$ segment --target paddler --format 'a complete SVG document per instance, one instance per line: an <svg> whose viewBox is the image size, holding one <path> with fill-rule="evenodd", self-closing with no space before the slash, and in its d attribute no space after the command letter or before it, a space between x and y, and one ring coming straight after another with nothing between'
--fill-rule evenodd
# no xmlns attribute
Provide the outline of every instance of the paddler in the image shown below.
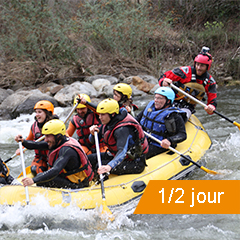
<svg viewBox="0 0 240 240"><path fill-rule="evenodd" d="M98 170L98 174L103 174L108 172L119 175L126 174L132 174L141 173L145 169L146 163L145 161L148 150L148 144L147 140L139 123L129 114L125 111L119 111L119 105L117 101L113 99L109 98L104 100L99 103L96 110L102 123L101 127L94 125L90 128L91 135L89 140L94 141L93 133L97 130L99 139L103 138L104 142L107 146L109 151L105 153L101 153L102 165ZM97 154L92 154L88 156L94 170L97 165Z"/></svg>
<svg viewBox="0 0 240 240"><path fill-rule="evenodd" d="M54 105L49 101L45 100L41 100L36 103L34 107L35 117L35 121L32 125L28 136L25 140L31 140L35 141L41 137L42 136L42 132L41 131L44 124L48 121L54 118L58 118L54 113ZM38 173L46 171L48 168L47 162L47 158L48 150L43 151L37 150L35 150L35 157L32 162L31 165L31 172L35 177ZM20 155L20 152L18 148L16 151L16 155ZM16 135L15 140L17 139L22 135Z"/></svg>
<svg viewBox="0 0 240 240"><path fill-rule="evenodd" d="M36 142L25 140L20 136L16 139L17 142L22 141L22 145L28 149L49 150L48 155L48 170L38 174L33 178L23 178L22 182L24 186L29 186L35 183L39 186L61 188L68 188L75 189L79 188L88 187L90 182L93 178L93 173L91 165L86 155L78 141L73 138L65 136L66 130L65 125L62 121L57 119L53 119L44 124L42 129L42 133L45 137L44 141L40 142Z"/></svg>
<svg viewBox="0 0 240 240"><path fill-rule="evenodd" d="M203 47L200 53L195 57L193 66L185 66L168 71L163 74L159 79L159 86L168 86L172 83L186 92L201 101L204 97L205 93L207 94L207 106L204 108L207 113L211 115L217 106L217 96L216 83L214 79L208 72L210 70L212 62L213 61L208 47ZM179 92L176 92L176 98L173 104L187 112L188 119L195 111L195 107L196 103Z"/></svg>

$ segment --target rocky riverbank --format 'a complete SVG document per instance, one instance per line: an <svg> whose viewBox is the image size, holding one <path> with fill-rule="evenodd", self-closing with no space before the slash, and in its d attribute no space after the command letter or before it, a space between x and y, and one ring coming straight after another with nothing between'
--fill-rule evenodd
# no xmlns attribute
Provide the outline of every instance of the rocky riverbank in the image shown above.
<svg viewBox="0 0 240 240"><path fill-rule="evenodd" d="M70 84L59 84L52 82L45 83L36 88L24 87L15 91L13 90L0 88L0 120L5 120L17 118L21 113L30 114L33 112L33 108L36 102L43 99L51 101L55 107L59 106L63 107L72 106L74 97L80 93L84 93L90 96L93 102L98 102L102 99L109 97L112 97L113 87L120 82L128 83L132 87L133 93L133 97L143 97L147 94L153 94L155 90L159 87L157 78L149 75L130 76L126 78L120 74L118 79L117 77L106 75L99 75L87 77L82 81L76 81Z"/></svg>

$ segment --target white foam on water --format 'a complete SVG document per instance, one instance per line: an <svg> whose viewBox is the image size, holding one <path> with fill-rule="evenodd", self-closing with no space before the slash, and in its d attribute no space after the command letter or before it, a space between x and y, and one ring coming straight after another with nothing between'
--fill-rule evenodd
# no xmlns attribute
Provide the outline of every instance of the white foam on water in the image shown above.
<svg viewBox="0 0 240 240"><path fill-rule="evenodd" d="M30 129L31 126L34 122L35 113L34 112L31 114L21 114L19 117L15 118L17 119L0 121L0 143L16 143L14 139L17 134L21 134L25 139L28 136ZM58 115L61 120L65 121L65 117L67 116L70 111L71 108L65 108L57 107L54 109L54 113Z"/></svg>
<svg viewBox="0 0 240 240"><path fill-rule="evenodd" d="M129 217L133 212L137 203L131 203L127 205L122 209L120 208L112 211L114 216L114 220L112 222L108 217L102 216L100 208L96 208L92 210L80 210L77 206L73 204L69 206L65 207L59 205L53 206L55 207L50 206L48 202L43 195L38 195L32 199L29 205L23 207L18 203L13 206L0 206L0 212L1 216L0 221L0 229L6 229L10 230L23 229L47 230L51 229L51 230L60 228L62 229L74 231L75 229L82 230L86 229L105 230L112 230L119 229L124 226L125 227L132 228L134 227L134 223Z"/></svg>

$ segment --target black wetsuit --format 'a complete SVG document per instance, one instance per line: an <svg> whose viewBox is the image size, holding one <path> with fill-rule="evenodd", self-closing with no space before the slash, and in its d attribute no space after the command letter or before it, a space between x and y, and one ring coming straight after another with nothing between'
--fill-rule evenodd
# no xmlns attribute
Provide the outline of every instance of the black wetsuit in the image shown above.
<svg viewBox="0 0 240 240"><path fill-rule="evenodd" d="M86 178L82 183L77 184L72 182L66 178L58 174L60 173L62 169L71 170L78 169L80 166L79 156L77 152L72 148L68 146L64 146L60 149L59 154L59 156L54 163L52 168L51 168L45 172L37 174L33 179L34 183L35 183L39 186L51 187L64 188L80 188L88 186L88 182ZM24 140L23 142L23 146L29 149L37 149L46 150L48 149L48 145L45 141L40 142L36 142ZM67 141L67 137L64 137L64 138L61 142L57 147L58 147Z"/></svg>
<svg viewBox="0 0 240 240"><path fill-rule="evenodd" d="M136 141L138 133L136 133L135 128L131 126L124 126L117 128L114 132L114 138L116 142L117 152L114 157L111 153L107 152L101 154L102 165L108 165L112 167L111 173L119 175L126 174L131 174L140 173L144 170L145 166L145 155L141 155L137 158L131 161L125 160L126 155L129 148L129 143ZM109 129L113 129L117 123L127 116L127 112L122 110L122 113L117 115L113 118L111 120L105 127L103 134L102 131L103 124L101 127L98 135L99 139L103 138L105 132ZM97 168L97 154L89 154L88 157L93 167L93 169ZM90 141L94 141L92 136L90 133Z"/></svg>

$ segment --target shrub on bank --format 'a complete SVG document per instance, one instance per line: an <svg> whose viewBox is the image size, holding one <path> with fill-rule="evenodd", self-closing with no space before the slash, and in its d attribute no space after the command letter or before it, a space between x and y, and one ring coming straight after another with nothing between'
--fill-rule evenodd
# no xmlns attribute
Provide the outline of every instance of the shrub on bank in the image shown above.
<svg viewBox="0 0 240 240"><path fill-rule="evenodd" d="M240 36L239 30L239 2L234 0L202 1L195 0L141 1L133 0L129 1L123 0L82 1L74 0L66 1L44 0L39 1L29 0L6 0L1 3L0 12L0 22L1 26L0 39L0 45L1 61L32 61L36 63L47 63L58 71L65 65L84 66L88 73L93 74L105 73L94 71L93 58L97 58L98 65L105 64L101 56L108 58L124 58L147 68L156 76L159 72L169 66L173 67L184 64L190 64L203 45L210 46L212 55L216 58L215 64L221 58L227 63L226 68L230 67L230 60L237 50ZM99 54L91 55L85 50L91 48ZM38 78L45 77L47 72L39 71ZM236 73L240 78L240 69ZM229 53L222 56L223 51ZM230 71L230 68L225 70Z"/></svg>

